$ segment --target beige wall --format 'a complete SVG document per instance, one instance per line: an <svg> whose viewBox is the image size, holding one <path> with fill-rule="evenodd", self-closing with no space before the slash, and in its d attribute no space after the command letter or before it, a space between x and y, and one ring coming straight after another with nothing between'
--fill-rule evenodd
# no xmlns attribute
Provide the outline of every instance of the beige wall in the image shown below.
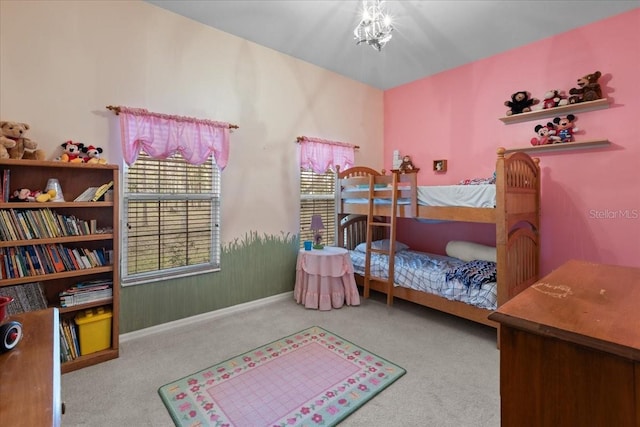
<svg viewBox="0 0 640 427"><path fill-rule="evenodd" d="M229 242L252 230L268 234L297 233L299 209L296 136L305 135L351 142L363 147L356 153L356 163L382 168L383 126L383 95L381 91L193 21L141 1L31 1L1 0L0 8L0 119L27 122L32 126L29 136L54 159L60 152L59 145L68 139L103 147L109 163L121 163L117 116L105 109L105 105L124 105L158 112L227 121L241 127L232 133L230 161L223 174L223 242Z"/></svg>

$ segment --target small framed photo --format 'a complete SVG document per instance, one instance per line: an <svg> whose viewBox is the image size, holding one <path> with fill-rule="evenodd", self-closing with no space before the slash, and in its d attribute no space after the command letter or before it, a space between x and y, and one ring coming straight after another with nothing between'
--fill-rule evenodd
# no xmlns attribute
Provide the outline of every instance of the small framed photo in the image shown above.
<svg viewBox="0 0 640 427"><path fill-rule="evenodd" d="M434 160L433 163L433 171L438 172L446 172L447 170L447 160L445 159L441 159L439 160Z"/></svg>

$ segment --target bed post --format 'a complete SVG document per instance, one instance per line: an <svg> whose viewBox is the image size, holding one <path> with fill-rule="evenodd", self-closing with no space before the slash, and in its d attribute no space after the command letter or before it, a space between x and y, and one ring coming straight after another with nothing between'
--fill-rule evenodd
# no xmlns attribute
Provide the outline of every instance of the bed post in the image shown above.
<svg viewBox="0 0 640 427"><path fill-rule="evenodd" d="M508 288L507 282L509 279L509 271L507 249L507 245L509 229L507 221L507 212L505 188L506 171L505 168L505 148L499 147L497 150L496 173L496 195L501 196L496 198L496 242L497 264L497 278L498 286L497 305L498 307L508 300L508 296L507 292Z"/></svg>
<svg viewBox="0 0 640 427"><path fill-rule="evenodd" d="M336 240L335 243L337 247L345 247L344 240L344 234L341 228L341 224L343 216L341 213L341 204L340 170L340 166L336 164L335 183L335 191L334 210L335 208L334 235Z"/></svg>

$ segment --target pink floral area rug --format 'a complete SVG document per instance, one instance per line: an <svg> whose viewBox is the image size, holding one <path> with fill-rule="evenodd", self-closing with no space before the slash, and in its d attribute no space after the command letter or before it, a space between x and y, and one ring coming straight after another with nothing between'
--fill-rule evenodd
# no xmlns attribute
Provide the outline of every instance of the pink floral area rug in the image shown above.
<svg viewBox="0 0 640 427"><path fill-rule="evenodd" d="M315 326L265 345L163 386L158 391L176 426L184 427L209 426L264 427L279 426L333 426L337 424L406 373L404 369L322 328Z"/></svg>

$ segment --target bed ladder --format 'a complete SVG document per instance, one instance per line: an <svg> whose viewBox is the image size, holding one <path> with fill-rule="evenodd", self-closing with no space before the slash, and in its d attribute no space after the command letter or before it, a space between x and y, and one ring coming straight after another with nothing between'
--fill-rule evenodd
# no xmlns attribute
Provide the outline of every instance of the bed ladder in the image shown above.
<svg viewBox="0 0 640 427"><path fill-rule="evenodd" d="M393 301L394 275L394 260L396 237L396 229L398 194L398 173L393 171L391 177L387 176L369 176L369 187L365 263L364 286L363 298L369 298L370 292L370 282L373 280L386 283L387 305L392 305ZM387 255L389 260L388 267L388 278L376 277L372 277L371 272L371 257L372 253L378 253ZM372 244L373 236L379 233L374 233L375 228L387 228L388 232L386 234L389 239L389 245L387 249L376 249L372 248ZM374 208L376 200L384 200L390 202L390 216L385 218L385 220L380 220L374 216ZM387 185L391 184L391 188L376 191L376 184L383 184Z"/></svg>

